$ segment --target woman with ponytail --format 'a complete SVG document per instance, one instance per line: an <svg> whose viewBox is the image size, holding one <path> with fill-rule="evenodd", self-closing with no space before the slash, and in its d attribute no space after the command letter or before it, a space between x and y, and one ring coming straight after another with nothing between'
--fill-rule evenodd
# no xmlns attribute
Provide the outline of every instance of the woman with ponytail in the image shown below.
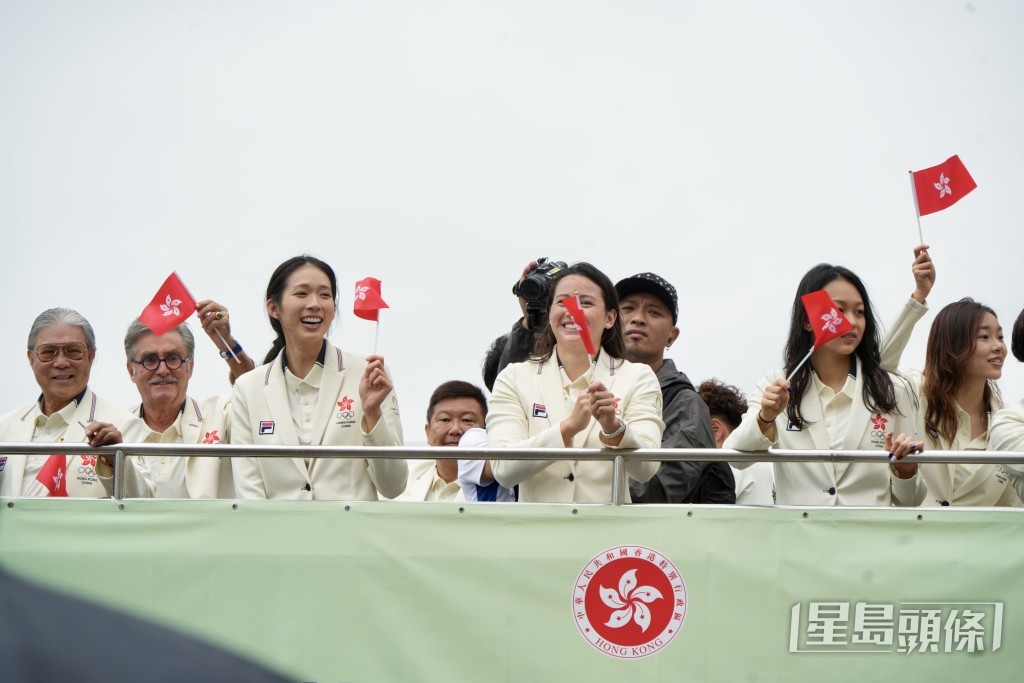
<svg viewBox="0 0 1024 683"><path fill-rule="evenodd" d="M282 262L272 275L266 291L266 309L276 338L262 365L238 379L234 387L231 410L232 444L315 446L402 446L403 440L400 417L392 382L380 355L364 356L341 351L326 339L337 311L337 279L329 264L306 254ZM235 489L239 498L378 500L378 495L392 499L405 489L408 468L404 459L347 459L300 457L291 458L237 458L234 464Z"/></svg>
<svg viewBox="0 0 1024 683"><path fill-rule="evenodd" d="M917 408L905 381L891 375L880 366L879 337L876 319L864 284L856 274L841 266L820 263L805 274L794 297L789 335L784 355L785 368L766 375L748 397L748 409L739 427L727 439L723 447L746 451L765 451L769 448L820 450L870 450L889 451L892 464L856 462L774 462L777 505L830 505L915 506L923 500L925 489L916 465L900 462L905 455L921 448L921 444L902 435L894 439L893 432L913 433ZM815 336L800 297L824 289L850 323L853 330L814 349ZM810 352L810 362L800 364ZM739 469L750 463L735 463Z"/></svg>

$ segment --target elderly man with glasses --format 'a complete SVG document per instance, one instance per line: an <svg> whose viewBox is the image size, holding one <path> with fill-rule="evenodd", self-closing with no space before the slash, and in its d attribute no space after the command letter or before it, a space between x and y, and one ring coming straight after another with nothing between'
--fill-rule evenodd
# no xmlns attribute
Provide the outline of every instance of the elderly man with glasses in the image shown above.
<svg viewBox="0 0 1024 683"><path fill-rule="evenodd" d="M27 357L42 393L37 400L0 418L0 442L89 443L93 447L143 440L148 431L143 423L122 408L98 398L88 387L91 366L96 354L95 334L91 325L81 314L66 308L51 308L40 314L31 327L28 339ZM0 497L37 496L101 498L113 495L114 457L52 453L35 455L0 455ZM130 457L125 459L125 492L130 497L149 497L152 493L147 467L140 458Z"/></svg>
<svg viewBox="0 0 1024 683"><path fill-rule="evenodd" d="M195 337L185 323L157 337L136 318L129 327L124 340L128 372L141 397L141 402L131 412L141 418L152 432L146 441L153 443L221 444L229 442L228 410L230 395L216 396L201 402L188 395L188 385L194 369ZM180 457L160 455L146 457L157 498L234 498L234 492L230 458L202 457ZM254 367L254 363L231 334L228 311L211 299L197 303L197 314L205 331L220 349L226 343L232 352L222 351L221 356L228 362L231 382Z"/></svg>

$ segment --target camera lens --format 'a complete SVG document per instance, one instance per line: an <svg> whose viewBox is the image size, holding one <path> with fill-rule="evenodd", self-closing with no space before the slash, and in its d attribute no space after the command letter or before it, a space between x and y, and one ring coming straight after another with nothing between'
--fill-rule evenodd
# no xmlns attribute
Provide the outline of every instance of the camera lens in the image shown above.
<svg viewBox="0 0 1024 683"><path fill-rule="evenodd" d="M519 286L519 295L528 301L537 301L546 294L546 279L536 278L531 276L524 279Z"/></svg>

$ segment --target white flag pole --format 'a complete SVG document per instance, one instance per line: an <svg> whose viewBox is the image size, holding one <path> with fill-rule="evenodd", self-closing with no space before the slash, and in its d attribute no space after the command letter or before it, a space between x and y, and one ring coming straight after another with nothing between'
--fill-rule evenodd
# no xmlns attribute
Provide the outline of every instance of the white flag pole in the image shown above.
<svg viewBox="0 0 1024 683"><path fill-rule="evenodd" d="M924 244L923 235L920 219L920 212L916 194L916 185L914 181L913 171L908 171L909 177L911 184L913 202L914 200L915 213L917 220L917 225L919 233L919 244Z"/></svg>
<svg viewBox="0 0 1024 683"><path fill-rule="evenodd" d="M812 347L805 357L803 358L793 370L786 378L786 382L788 383L799 369L806 363L813 353L816 347Z"/></svg>
<svg viewBox="0 0 1024 683"><path fill-rule="evenodd" d="M225 351L234 359L236 363L241 364L241 361L233 351L231 347L227 342L219 330L215 329L217 335L225 346Z"/></svg>
<svg viewBox="0 0 1024 683"><path fill-rule="evenodd" d="M218 337L224 345L226 351L230 357L234 359L236 363L241 364L242 362L233 351L231 347L227 342L219 330L215 329L215 331ZM177 273L175 270L173 273L189 295L195 305L197 300L184 282ZM197 318L198 316L198 310L197 312Z"/></svg>
<svg viewBox="0 0 1024 683"><path fill-rule="evenodd" d="M377 319L375 322L375 329L374 352L373 350L374 355L377 355L377 351L379 338L379 329L380 325L379 320L379 309L377 312Z"/></svg>

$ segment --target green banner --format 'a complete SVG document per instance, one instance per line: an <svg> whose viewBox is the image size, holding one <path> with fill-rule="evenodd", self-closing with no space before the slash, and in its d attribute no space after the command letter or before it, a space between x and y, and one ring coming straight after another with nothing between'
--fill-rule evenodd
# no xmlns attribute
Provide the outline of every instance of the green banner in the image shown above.
<svg viewBox="0 0 1024 683"><path fill-rule="evenodd" d="M924 509L833 509L629 506L625 507L500 504L54 500L0 500L0 560L7 569L46 585L181 629L287 672L296 680L323 683L386 681L796 681L1019 681L1020 637L1024 624L1024 513L1016 510Z"/></svg>

